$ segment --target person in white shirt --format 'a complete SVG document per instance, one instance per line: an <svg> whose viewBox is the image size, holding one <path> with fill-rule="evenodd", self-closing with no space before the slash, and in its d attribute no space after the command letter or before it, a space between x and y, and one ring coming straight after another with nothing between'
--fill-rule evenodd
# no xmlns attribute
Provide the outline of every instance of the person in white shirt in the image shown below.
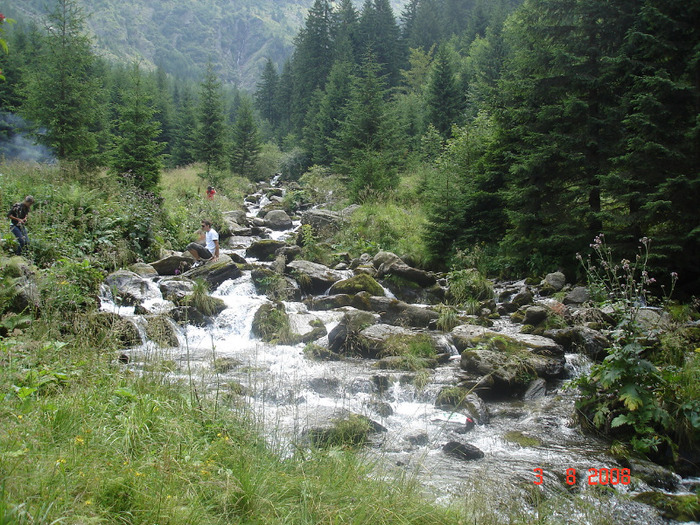
<svg viewBox="0 0 700 525"><path fill-rule="evenodd" d="M219 246L219 235L212 227L212 222L203 219L200 232L199 242L195 243L190 243L186 248L195 260L193 269L207 262L218 260L220 251Z"/></svg>

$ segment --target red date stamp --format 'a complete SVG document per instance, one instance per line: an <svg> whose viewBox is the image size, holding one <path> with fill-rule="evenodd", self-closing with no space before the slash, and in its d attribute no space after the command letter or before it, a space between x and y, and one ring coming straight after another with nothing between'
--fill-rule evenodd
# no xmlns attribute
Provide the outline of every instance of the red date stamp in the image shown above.
<svg viewBox="0 0 700 525"><path fill-rule="evenodd" d="M630 469L626 468L591 468L587 470L587 477L588 485L629 485L631 481L630 474ZM567 468L566 473L565 482L569 485L575 485L577 482L577 472L575 468ZM542 485L544 482L544 470L541 468L536 468L532 470L535 474L534 485Z"/></svg>

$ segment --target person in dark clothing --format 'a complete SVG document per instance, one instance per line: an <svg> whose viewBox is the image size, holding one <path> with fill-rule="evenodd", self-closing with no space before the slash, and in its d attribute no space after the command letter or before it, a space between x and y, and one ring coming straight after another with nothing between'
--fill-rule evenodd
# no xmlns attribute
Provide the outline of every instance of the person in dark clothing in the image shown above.
<svg viewBox="0 0 700 525"><path fill-rule="evenodd" d="M11 231L16 237L18 242L18 246L15 253L20 256L25 246L29 245L29 240L26 228L26 223L28 219L30 209L35 199L30 195L25 197L24 202L15 203L11 208L7 216L11 222Z"/></svg>

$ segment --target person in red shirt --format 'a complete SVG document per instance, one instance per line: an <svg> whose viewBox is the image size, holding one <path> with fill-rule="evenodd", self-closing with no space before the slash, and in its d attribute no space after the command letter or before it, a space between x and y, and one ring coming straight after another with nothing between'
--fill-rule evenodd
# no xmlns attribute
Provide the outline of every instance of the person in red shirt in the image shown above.
<svg viewBox="0 0 700 525"><path fill-rule="evenodd" d="M216 195L216 191L212 186L208 186L206 193L207 197L209 200L213 200L215 193Z"/></svg>

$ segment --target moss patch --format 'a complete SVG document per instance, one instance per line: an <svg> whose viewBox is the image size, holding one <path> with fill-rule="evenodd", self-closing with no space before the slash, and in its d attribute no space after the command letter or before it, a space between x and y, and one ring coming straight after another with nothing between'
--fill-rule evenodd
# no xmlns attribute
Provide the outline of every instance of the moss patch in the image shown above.
<svg viewBox="0 0 700 525"><path fill-rule="evenodd" d="M519 431L510 431L505 433L503 437L505 441L512 443L518 444L522 447L538 447L542 445L541 441L535 437L529 436Z"/></svg>

